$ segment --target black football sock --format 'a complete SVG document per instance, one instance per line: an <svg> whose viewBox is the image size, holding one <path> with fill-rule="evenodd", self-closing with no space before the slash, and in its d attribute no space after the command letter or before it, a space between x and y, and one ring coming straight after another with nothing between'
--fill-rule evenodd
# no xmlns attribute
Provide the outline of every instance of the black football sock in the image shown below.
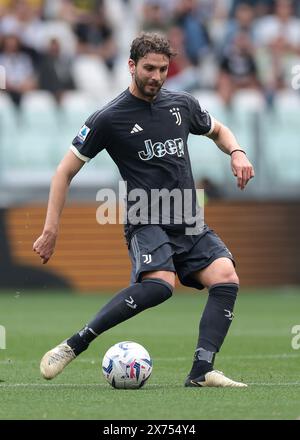
<svg viewBox="0 0 300 440"><path fill-rule="evenodd" d="M107 330L128 319L148 308L153 307L165 301L172 296L173 289L171 285L163 280L154 278L146 278L141 283L137 283L121 291L99 311L95 317L80 331L67 340L67 344L72 348L76 356L88 348L89 343L102 333Z"/></svg>
<svg viewBox="0 0 300 440"><path fill-rule="evenodd" d="M192 368L189 374L190 378L195 378L205 374L208 372L213 370L213 365L215 356L215 352L213 352L206 350L202 348L196 349L193 363Z"/></svg>
<svg viewBox="0 0 300 440"><path fill-rule="evenodd" d="M209 290L209 297L200 321L199 330L199 336L193 364L190 374L189 374L191 378L204 374L213 369L213 366L215 355L220 349L231 324L233 317L233 310L239 286L234 283L214 284Z"/></svg>

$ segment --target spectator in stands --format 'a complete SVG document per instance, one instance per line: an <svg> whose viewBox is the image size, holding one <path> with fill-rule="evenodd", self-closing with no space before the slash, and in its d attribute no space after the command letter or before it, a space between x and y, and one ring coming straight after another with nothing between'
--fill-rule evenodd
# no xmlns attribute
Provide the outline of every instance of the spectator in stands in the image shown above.
<svg viewBox="0 0 300 440"><path fill-rule="evenodd" d="M81 47L85 47L85 52L88 53L98 55L105 63L108 68L112 70L117 54L117 47L114 39L114 35L113 30L109 23L107 22L105 14L100 12L93 16L89 26L85 27L81 25L81 30L77 27L76 31Z"/></svg>
<svg viewBox="0 0 300 440"><path fill-rule="evenodd" d="M35 2L28 0L16 0L11 2L11 7L9 13L2 18L0 25L0 33L7 34L18 34L23 47L31 56L34 60L38 60L38 55L42 48L42 36L44 24L41 18L42 11L41 8L41 2L37 0Z"/></svg>
<svg viewBox="0 0 300 440"><path fill-rule="evenodd" d="M200 7L200 15L202 20L206 25L209 30L209 35L211 42L214 47L222 47L224 43L224 38L229 18L229 13L230 5L232 0L201 0Z"/></svg>
<svg viewBox="0 0 300 440"><path fill-rule="evenodd" d="M226 51L231 46L234 39L237 34L241 31L247 33L252 42L254 41L254 9L251 4L245 3L241 3L236 7L233 19L229 20L227 24L227 27L222 44L223 42L223 51Z"/></svg>
<svg viewBox="0 0 300 440"><path fill-rule="evenodd" d="M68 22L73 25L77 22L88 22L91 15L95 13L99 5L103 4L103 0L58 0L59 6L57 6L55 11L58 16L62 19ZM53 0L46 0L47 5L47 9L53 12L53 6L52 6ZM49 4L49 2L52 7L52 10Z"/></svg>
<svg viewBox="0 0 300 440"><path fill-rule="evenodd" d="M226 105L230 106L233 95L238 89L249 88L259 89L259 83L257 75L257 69L254 56L253 55L253 47L247 32L241 31L235 36L231 46L223 56L220 62L220 72L218 82L218 92Z"/></svg>
<svg viewBox="0 0 300 440"><path fill-rule="evenodd" d="M2 19L7 13L9 9L10 3L11 3L10 0L0 0L0 19Z"/></svg>
<svg viewBox="0 0 300 440"><path fill-rule="evenodd" d="M30 56L21 49L20 40L17 35L12 34L4 36L2 50L0 54L0 64L4 67L6 74L6 90L10 95L15 104L19 105L23 94L36 88L36 81L34 67L32 62Z"/></svg>
<svg viewBox="0 0 300 440"><path fill-rule="evenodd" d="M259 45L268 46L270 45L279 38L284 38L287 50L299 53L300 37L300 20L295 16L294 7L295 3L291 0L276 0L275 5L274 14L259 19L255 30L257 41Z"/></svg>
<svg viewBox="0 0 300 440"><path fill-rule="evenodd" d="M78 49L79 53L93 54L101 57L109 69L113 68L114 63L117 55L117 49L114 37L113 29L107 18L104 1L94 0L89 4L89 8L85 9L80 9L74 7L73 12L74 15L73 20L73 29L78 39Z"/></svg>
<svg viewBox="0 0 300 440"><path fill-rule="evenodd" d="M38 72L39 88L51 92L59 102L64 92L75 88L71 70L71 64L72 60L62 55L59 41L56 39L51 39L48 46L46 54L44 55L40 64Z"/></svg>
<svg viewBox="0 0 300 440"><path fill-rule="evenodd" d="M166 10L163 6L162 0L146 0L143 5L142 10L142 17L141 28L145 31L160 31L164 32L168 30L169 24L169 17Z"/></svg>
<svg viewBox="0 0 300 440"><path fill-rule="evenodd" d="M196 0L179 0L174 15L175 23L182 28L185 38L185 51L192 64L198 65L204 56L210 52L210 39L205 24L201 19L200 8Z"/></svg>
<svg viewBox="0 0 300 440"><path fill-rule="evenodd" d="M260 19L257 24L255 30L255 36L257 44L257 61L259 69L259 73L263 84L268 102L272 103L273 97L277 90L290 86L291 65L299 64L300 60L300 19L294 16L294 4L292 0L276 0L274 14Z"/></svg>
<svg viewBox="0 0 300 440"><path fill-rule="evenodd" d="M271 13L272 9L274 5L274 0L233 0L232 3L230 12L230 16L234 17L237 8L242 4L247 4L253 8L254 9L254 13L256 17L262 17Z"/></svg>
<svg viewBox="0 0 300 440"><path fill-rule="evenodd" d="M172 90L179 90L190 91L198 87L197 69L192 64L186 54L184 49L185 39L184 34L181 28L177 26L172 26L167 33L168 39L170 42L171 46L177 55L170 60L168 75L166 83L166 87Z"/></svg>

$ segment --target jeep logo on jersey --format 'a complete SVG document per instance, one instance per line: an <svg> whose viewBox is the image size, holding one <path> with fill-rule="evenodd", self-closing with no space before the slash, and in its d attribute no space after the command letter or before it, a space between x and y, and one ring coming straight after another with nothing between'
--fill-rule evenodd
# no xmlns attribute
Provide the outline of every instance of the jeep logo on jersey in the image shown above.
<svg viewBox="0 0 300 440"><path fill-rule="evenodd" d="M172 140L168 140L164 142L160 142L152 143L151 139L144 141L146 150L138 152L140 159L145 160L151 160L154 156L160 158L168 154L172 155L177 154L179 158L184 155L184 144L183 139L179 138Z"/></svg>

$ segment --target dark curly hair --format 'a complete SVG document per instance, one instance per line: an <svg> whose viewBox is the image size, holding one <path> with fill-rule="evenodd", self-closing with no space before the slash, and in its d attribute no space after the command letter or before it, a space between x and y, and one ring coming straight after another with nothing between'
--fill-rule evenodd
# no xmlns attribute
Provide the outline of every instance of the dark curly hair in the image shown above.
<svg viewBox="0 0 300 440"><path fill-rule="evenodd" d="M172 49L168 40L164 35L156 33L141 33L138 37L134 39L131 45L130 52L130 57L136 64L139 59L143 57L149 53L154 53L166 55L169 58L176 56L176 53Z"/></svg>

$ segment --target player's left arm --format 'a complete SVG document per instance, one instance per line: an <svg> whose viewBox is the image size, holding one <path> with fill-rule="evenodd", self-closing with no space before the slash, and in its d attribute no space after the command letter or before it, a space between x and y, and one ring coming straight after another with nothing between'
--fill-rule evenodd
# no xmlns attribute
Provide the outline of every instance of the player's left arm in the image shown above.
<svg viewBox="0 0 300 440"><path fill-rule="evenodd" d="M234 151L235 150L242 150L242 149L234 135L230 129L218 121L214 119L214 125L213 130L206 136L214 141L217 146L226 154L231 155L231 166L233 174L237 177L237 184L240 189L243 190L250 179L254 177L254 169L247 157L246 154L241 151ZM234 152L231 154L233 150Z"/></svg>

